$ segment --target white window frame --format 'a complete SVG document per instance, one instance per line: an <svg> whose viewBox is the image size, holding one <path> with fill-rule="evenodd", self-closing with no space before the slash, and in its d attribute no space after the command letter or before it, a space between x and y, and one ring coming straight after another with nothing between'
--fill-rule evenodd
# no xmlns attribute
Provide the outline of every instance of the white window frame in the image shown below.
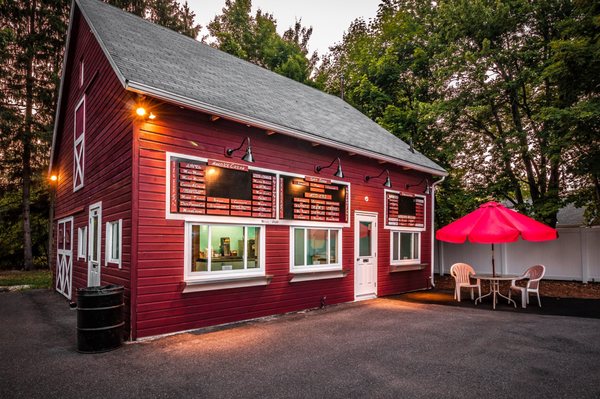
<svg viewBox="0 0 600 399"><path fill-rule="evenodd" d="M265 276L265 245L266 229L264 225L252 224L240 224L210 223L191 221L185 223L184 252L184 280L188 282L201 281L208 281L234 279L238 279L248 277L258 277ZM192 225L199 225L208 226L208 241L211 246L211 227L221 226L238 227L242 227L245 229L244 234L244 248L247 248L247 241L248 239L247 228L259 228L259 267L253 269L218 271L192 271L191 257L192 253ZM244 265L247 266L247 254L244 250ZM207 256L209 270L210 270L211 256ZM209 254L211 249L209 247Z"/></svg>
<svg viewBox="0 0 600 399"><path fill-rule="evenodd" d="M85 158L85 142L86 118L85 95L84 95L75 108L74 115L74 120L73 124L74 128L73 135L74 139L73 168L73 191L76 192L84 186ZM81 135L77 138L77 112L82 105L83 107L83 130ZM77 185L78 177L79 175L81 183ZM78 146L80 149L78 152Z"/></svg>
<svg viewBox="0 0 600 399"><path fill-rule="evenodd" d="M87 260L87 243L88 235L87 231L88 227L87 225L78 228L77 233L77 260Z"/></svg>
<svg viewBox="0 0 600 399"><path fill-rule="evenodd" d="M80 77L79 86L82 87L83 87L84 81L84 60L82 59L80 59L80 68L79 73L80 71Z"/></svg>
<svg viewBox="0 0 600 399"><path fill-rule="evenodd" d="M421 231L417 231L408 229L395 229L390 231L390 265L413 265L421 263L421 254L422 236ZM398 247L400 252L400 238L402 233L407 234L411 234L414 241L414 237L417 236L419 241L417 247L417 257L412 259L405 259L393 260L394 253L393 255L394 235L396 233L398 233Z"/></svg>
<svg viewBox="0 0 600 399"><path fill-rule="evenodd" d="M123 239L122 232L122 219L118 219L120 220L110 221L106 223L105 263L105 267L109 264L116 264L120 269L122 265L122 256L123 258L122 249L122 243ZM119 254L118 258L112 258L112 251L113 241L112 243L113 231L116 228L118 232L119 242L119 246L118 250Z"/></svg>
<svg viewBox="0 0 600 399"><path fill-rule="evenodd" d="M328 226L290 226L290 252L289 256L290 268L290 273L303 273L333 271L342 270L343 261L342 260L342 234L343 230L341 228ZM336 258L338 262L319 265L307 265L308 247L308 230L327 230L327 260L331 258L330 253L331 249L330 244L331 231L337 231L337 238L338 242ZM296 266L294 253L295 247L295 230L304 228L304 265L300 266Z"/></svg>

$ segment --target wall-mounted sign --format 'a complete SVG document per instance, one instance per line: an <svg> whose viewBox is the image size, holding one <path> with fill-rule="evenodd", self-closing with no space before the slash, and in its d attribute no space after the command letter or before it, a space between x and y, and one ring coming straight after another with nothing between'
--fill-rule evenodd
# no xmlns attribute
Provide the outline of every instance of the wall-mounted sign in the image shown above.
<svg viewBox="0 0 600 399"><path fill-rule="evenodd" d="M414 194L386 191L386 209L387 213L386 218L386 226L391 227L400 227L423 228L425 227L425 198Z"/></svg>
<svg viewBox="0 0 600 399"><path fill-rule="evenodd" d="M240 217L263 218L272 219L276 218L276 176L273 174L249 170L248 166L225 161L211 160L205 162L176 157L170 157L170 213Z"/></svg>
<svg viewBox="0 0 600 399"><path fill-rule="evenodd" d="M280 219L306 221L328 222L335 223L345 223L349 220L348 215L348 203L349 199L347 185L334 183L331 180L309 176L303 177L280 175Z"/></svg>

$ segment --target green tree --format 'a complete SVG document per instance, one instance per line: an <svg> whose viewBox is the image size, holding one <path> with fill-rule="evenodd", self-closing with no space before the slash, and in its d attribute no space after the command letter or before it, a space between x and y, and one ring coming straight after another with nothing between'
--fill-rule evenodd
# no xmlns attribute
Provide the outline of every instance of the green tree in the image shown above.
<svg viewBox="0 0 600 399"><path fill-rule="evenodd" d="M3 196L11 197L10 193L19 192L21 197L21 217L20 232L22 236L22 266L26 269L32 269L34 257L33 248L38 246L39 242L46 243L46 238L32 231L32 222L40 218L38 212L47 213L48 201L47 196L32 196L32 192L39 192L44 186L44 180L36 177L42 175L46 165L57 93L61 50L64 40L68 15L69 2L57 0L51 1L31 1L25 2L8 0L0 3L0 25L2 29L2 50L0 54L5 59L0 68L1 101L0 106L0 128L2 144L1 166L5 174L1 182ZM8 215L15 201L9 201L0 211L5 212L8 208ZM32 207L35 211L32 215Z"/></svg>
<svg viewBox="0 0 600 399"><path fill-rule="evenodd" d="M262 12L259 8L253 17L251 11L252 4L250 0L226 0L221 14L216 16L208 25L210 36L214 41L213 45L223 51L276 72L280 74L303 83L311 83L310 78L313 68L318 59L316 53L309 56L307 47L313 28L304 28L299 20L281 36L276 32L277 24L272 14Z"/></svg>
<svg viewBox="0 0 600 399"><path fill-rule="evenodd" d="M181 3L176 0L104 0L108 3L134 14L147 19L153 22L190 37L196 38L202 26L195 23L195 13L189 7L187 1Z"/></svg>
<svg viewBox="0 0 600 399"><path fill-rule="evenodd" d="M598 103L598 23L598 3L591 0L552 0L541 2L522 0L446 0L433 3L426 0L386 0L381 3L377 17L370 24L358 19L351 25L342 42L333 47L314 79L331 93L340 93L342 81L345 99L392 132L407 141L414 140L414 147L450 170L450 177L444 185L440 216L452 219L469 206L488 197L506 201L547 223L555 224L557 211L565 202L575 198L590 209L590 218L597 217L598 201L598 129L600 118Z"/></svg>

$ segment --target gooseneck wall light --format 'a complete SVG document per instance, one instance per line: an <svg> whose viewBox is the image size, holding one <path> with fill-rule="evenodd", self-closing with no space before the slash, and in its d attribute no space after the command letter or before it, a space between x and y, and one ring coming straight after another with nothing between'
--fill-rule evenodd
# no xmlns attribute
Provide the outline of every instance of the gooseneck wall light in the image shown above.
<svg viewBox="0 0 600 399"><path fill-rule="evenodd" d="M391 188L392 186L391 180L389 175L389 171L388 169L384 169L376 176L365 176L364 180L365 180L368 184L369 180L374 179L381 177L385 172L387 175L385 182L384 181L383 186L388 187L386 188Z"/></svg>
<svg viewBox="0 0 600 399"><path fill-rule="evenodd" d="M235 148L236 149L227 148L225 154L228 157L232 157L233 153L241 149L246 141L247 141L247 145L245 153L242 157L241 159L245 161L250 163L254 163L254 159L252 153L250 138L248 136L247 138L243 140L239 147Z"/></svg>
<svg viewBox="0 0 600 399"><path fill-rule="evenodd" d="M410 189L408 188L419 186L424 182L426 183L425 187L423 191L423 194L429 195L431 192L431 188L430 186L427 178L423 178L421 181L415 184L406 184L406 189Z"/></svg>
<svg viewBox="0 0 600 399"><path fill-rule="evenodd" d="M344 176L341 165L341 161L339 157L336 157L330 164L326 166L315 166L315 169L314 169L316 173L320 173L322 169L326 169L332 166L337 160L338 164L337 171L333 175L339 178L343 178Z"/></svg>

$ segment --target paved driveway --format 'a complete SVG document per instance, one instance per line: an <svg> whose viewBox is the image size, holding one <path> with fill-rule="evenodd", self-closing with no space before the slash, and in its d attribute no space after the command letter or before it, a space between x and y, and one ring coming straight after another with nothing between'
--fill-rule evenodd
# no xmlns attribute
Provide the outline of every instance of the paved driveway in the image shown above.
<svg viewBox="0 0 600 399"><path fill-rule="evenodd" d="M300 397L305 398L352 398L356 397L425 398L515 397L546 398L600 398L600 320L559 316L549 316L411 303L395 299L381 299L337 306L250 323L210 332L180 334L147 342L126 345L121 349L103 354L85 355L76 352L75 311L70 310L59 295L48 291L35 291L0 294L0 398L254 398Z"/></svg>

